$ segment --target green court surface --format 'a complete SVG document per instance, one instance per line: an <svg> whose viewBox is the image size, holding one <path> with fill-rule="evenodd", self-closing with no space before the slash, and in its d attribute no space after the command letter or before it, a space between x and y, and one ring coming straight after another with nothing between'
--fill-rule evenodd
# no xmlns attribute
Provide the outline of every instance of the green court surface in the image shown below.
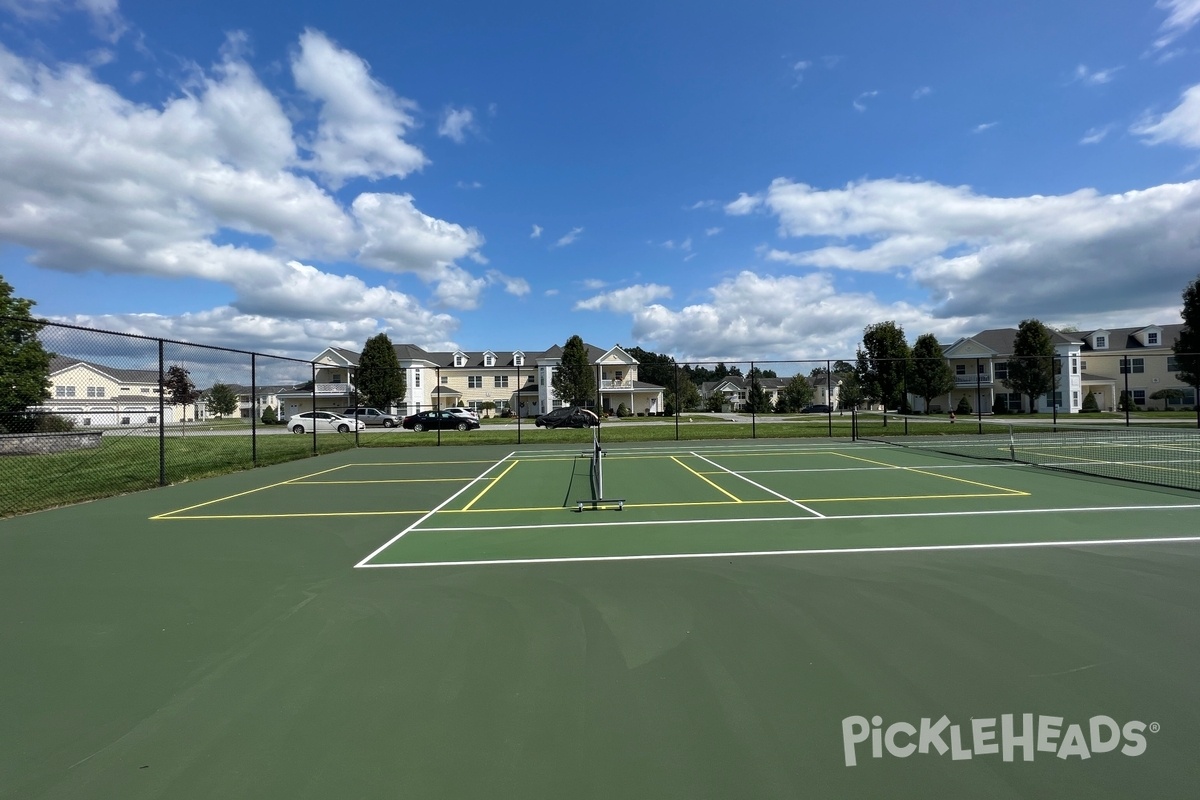
<svg viewBox="0 0 1200 800"><path fill-rule="evenodd" d="M25 798L1001 798L1196 797L1200 732L1200 493L863 443L769 441L612 445L601 460L604 503L596 504L591 448L558 446L362 449L0 521L0 709L0 797Z"/></svg>

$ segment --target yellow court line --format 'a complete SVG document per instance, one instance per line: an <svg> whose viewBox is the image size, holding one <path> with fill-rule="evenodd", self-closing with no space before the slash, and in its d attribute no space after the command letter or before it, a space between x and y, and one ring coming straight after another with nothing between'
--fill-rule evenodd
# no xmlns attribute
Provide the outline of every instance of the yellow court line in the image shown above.
<svg viewBox="0 0 1200 800"><path fill-rule="evenodd" d="M1058 459L1069 459L1087 464L1120 466L1134 466L1145 469L1151 469L1176 473L1191 474L1193 470L1181 467L1146 463L1139 461L1114 461L1110 459L1101 459L1070 455L1059 453L1048 453L1036 450L1018 448L1018 452Z"/></svg>
<svg viewBox="0 0 1200 800"><path fill-rule="evenodd" d="M469 502L464 506L463 511L470 510L472 506L498 483L500 479L504 477L509 472L521 461L513 460L507 468L498 475L491 479L490 483Z"/></svg>
<svg viewBox="0 0 1200 800"><path fill-rule="evenodd" d="M345 466L385 466L390 467L443 465L446 464L492 464L496 462L485 460L458 460L454 461L406 461L384 462L354 462Z"/></svg>
<svg viewBox="0 0 1200 800"><path fill-rule="evenodd" d="M166 519L173 515L243 496L299 481L345 468L350 465L341 465L302 476L222 497L150 517L150 520Z"/></svg>
<svg viewBox="0 0 1200 800"><path fill-rule="evenodd" d="M672 455L671 459L688 471L722 493L734 500L737 503L742 503L744 501L716 484L716 483L710 480L703 475L685 464L676 457Z"/></svg>
<svg viewBox="0 0 1200 800"><path fill-rule="evenodd" d="M868 463L925 475L929 476L994 490L1018 496L1029 496L1028 492L1007 488L947 475L943 475L918 468L901 466L872 460L844 453L838 453L843 457Z"/></svg>

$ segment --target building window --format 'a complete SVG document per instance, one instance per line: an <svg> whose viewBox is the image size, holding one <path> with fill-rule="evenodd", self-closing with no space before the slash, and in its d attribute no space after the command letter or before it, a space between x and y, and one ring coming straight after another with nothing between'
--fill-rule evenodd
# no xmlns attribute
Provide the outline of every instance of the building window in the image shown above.
<svg viewBox="0 0 1200 800"><path fill-rule="evenodd" d="M90 426L92 423L92 419L89 417L83 417L81 423L84 426Z"/></svg>
<svg viewBox="0 0 1200 800"><path fill-rule="evenodd" d="M1087 361L1082 359L1080 361L1080 370L1086 370L1087 368Z"/></svg>
<svg viewBox="0 0 1200 800"><path fill-rule="evenodd" d="M442 385L449 385L449 379L450 381L449 375L444 375L441 377L441 381Z"/></svg>
<svg viewBox="0 0 1200 800"><path fill-rule="evenodd" d="M1137 405L1142 406L1146 405L1146 389L1133 389L1131 391L1133 402Z"/></svg>
<svg viewBox="0 0 1200 800"><path fill-rule="evenodd" d="M478 389L483 387L483 375L472 375L468 377L468 388L473 389Z"/></svg>
<svg viewBox="0 0 1200 800"><path fill-rule="evenodd" d="M1144 358L1122 358L1120 364L1120 374L1131 373L1145 373Z"/></svg>
<svg viewBox="0 0 1200 800"><path fill-rule="evenodd" d="M966 376L966 365L960 363L955 365L955 371L956 375L961 376Z"/></svg>
<svg viewBox="0 0 1200 800"><path fill-rule="evenodd" d="M101 386L87 386L87 396L90 398L101 398L105 397L105 387Z"/></svg>
<svg viewBox="0 0 1200 800"><path fill-rule="evenodd" d="M485 355L485 367L491 367L495 365L495 356L489 353Z"/></svg>
<svg viewBox="0 0 1200 800"><path fill-rule="evenodd" d="M1169 399L1168 404L1174 406L1196 406L1196 389L1193 387L1181 387L1182 397L1178 398Z"/></svg>
<svg viewBox="0 0 1200 800"><path fill-rule="evenodd" d="M523 354L514 354L513 360L515 366L519 367L524 365L524 359Z"/></svg>
<svg viewBox="0 0 1200 800"><path fill-rule="evenodd" d="M1079 365L1078 363L1078 359L1072 356L1071 361L1071 371L1072 375L1078 374Z"/></svg>
<svg viewBox="0 0 1200 800"><path fill-rule="evenodd" d="M1079 407L1079 391L1072 391L1072 408Z"/></svg>
<svg viewBox="0 0 1200 800"><path fill-rule="evenodd" d="M413 384L414 388L421 388L421 377L422 371L419 369L413 369Z"/></svg>
<svg viewBox="0 0 1200 800"><path fill-rule="evenodd" d="M995 376L996 380L1006 380L1008 377L1008 362L997 362L994 366Z"/></svg>
<svg viewBox="0 0 1200 800"><path fill-rule="evenodd" d="M1096 349L1107 349L1107 337L1102 335L1095 336L1095 345L1094 345Z"/></svg>
<svg viewBox="0 0 1200 800"><path fill-rule="evenodd" d="M1167 371L1171 373L1179 372L1180 370L1177 360L1175 356L1167 356Z"/></svg>
<svg viewBox="0 0 1200 800"><path fill-rule="evenodd" d="M1147 335L1147 345L1155 345L1159 344L1159 334L1155 332L1149 332Z"/></svg>
<svg viewBox="0 0 1200 800"><path fill-rule="evenodd" d="M454 358L454 366L459 367L464 366L466 361L465 356L460 354L456 354Z"/></svg>
<svg viewBox="0 0 1200 800"><path fill-rule="evenodd" d="M494 388L507 388L509 385L509 375L496 375L494 378Z"/></svg>
<svg viewBox="0 0 1200 800"><path fill-rule="evenodd" d="M76 391L76 386L56 386L55 391L55 396L60 398L63 397L75 397Z"/></svg>

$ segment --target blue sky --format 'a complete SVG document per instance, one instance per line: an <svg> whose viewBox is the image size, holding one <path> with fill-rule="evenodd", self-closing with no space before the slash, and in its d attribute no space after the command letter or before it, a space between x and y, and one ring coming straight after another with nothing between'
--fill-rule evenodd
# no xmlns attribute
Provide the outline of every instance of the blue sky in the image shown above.
<svg viewBox="0 0 1200 800"><path fill-rule="evenodd" d="M117 0L0 0L0 273L46 317L91 326L308 358L330 344L357 349L375 332L432 349L543 349L578 333L594 345L635 345L683 359L822 358L852 355L865 325L895 319L912 339L931 331L944 340L1029 318L1081 328L1179 322L1180 293L1200 265L1200 0L1093 2L580 3L160 2Z"/></svg>

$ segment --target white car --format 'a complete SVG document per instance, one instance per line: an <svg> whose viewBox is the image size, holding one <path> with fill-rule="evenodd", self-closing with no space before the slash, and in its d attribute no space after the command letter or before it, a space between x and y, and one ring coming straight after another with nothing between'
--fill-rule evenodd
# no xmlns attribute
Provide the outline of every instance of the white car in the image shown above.
<svg viewBox="0 0 1200 800"><path fill-rule="evenodd" d="M450 407L440 409L441 411L478 422L479 420L477 413L468 408L462 407Z"/></svg>
<svg viewBox="0 0 1200 800"><path fill-rule="evenodd" d="M364 430L366 426L361 420L349 418L339 414L323 411L309 411L292 416L287 423L289 430L296 434L302 434L317 431L333 431L344 434L353 431L359 431Z"/></svg>

